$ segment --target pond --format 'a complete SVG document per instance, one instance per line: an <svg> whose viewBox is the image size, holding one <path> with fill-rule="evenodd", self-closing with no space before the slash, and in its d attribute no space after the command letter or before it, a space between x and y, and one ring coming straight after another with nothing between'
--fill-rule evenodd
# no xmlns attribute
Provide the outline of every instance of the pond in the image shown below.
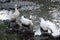
<svg viewBox="0 0 60 40"><path fill-rule="evenodd" d="M25 1L17 3L22 8L19 8L19 10L21 14L19 15L22 16L22 15L26 15L28 18L31 18L35 26L39 26L40 24L39 24L39 17L42 17L44 16L47 17L47 19L49 19L51 22L54 19L58 18L60 20L59 18L60 18L60 12L59 11L60 9L59 9L60 8L60 5L59 4L54 4L54 3L52 3L50 4L50 2L44 4L44 3L42 3L40 4L40 3L37 4L37 3L34 2ZM14 4L15 4L15 2L10 2L10 3L0 3L0 9L2 10L3 9L11 10L12 9L14 10ZM52 10L52 12L48 12ZM55 15L52 15L52 14L55 14ZM55 12L54 10L56 10ZM59 13L58 15L57 13ZM57 15L56 17L55 15ZM54 9L55 8L55 9ZM56 10L57 9L57 10ZM58 11L58 12L57 12ZM10 36L10 35L9 35ZM12 35L11 35L12 36ZM8 37L9 38L9 37ZM12 37L11 37L12 38ZM14 38L14 37L13 37ZM11 39L10 40L11 40ZM14 40L15 40L15 39Z"/></svg>

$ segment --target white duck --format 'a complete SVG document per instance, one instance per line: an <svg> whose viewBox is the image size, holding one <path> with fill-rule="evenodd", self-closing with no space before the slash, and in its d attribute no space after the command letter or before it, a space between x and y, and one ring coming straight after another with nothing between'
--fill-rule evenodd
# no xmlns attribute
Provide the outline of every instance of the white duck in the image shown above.
<svg viewBox="0 0 60 40"><path fill-rule="evenodd" d="M40 27L44 30L48 30L47 27L49 26L47 22L46 24L46 21L42 18L40 18Z"/></svg>
<svg viewBox="0 0 60 40"><path fill-rule="evenodd" d="M21 19L20 20L22 24L27 25L31 25L32 26L32 30L34 26L32 20L30 20L26 18L24 17L26 16L21 16Z"/></svg>
<svg viewBox="0 0 60 40"><path fill-rule="evenodd" d="M6 20L8 19L9 20L17 19L15 18L19 17L20 14L17 8L17 5L15 3L15 12L13 13L12 11L4 10L0 11L0 20L3 20L1 21Z"/></svg>
<svg viewBox="0 0 60 40"><path fill-rule="evenodd" d="M52 34L53 36L57 36L60 35L59 29L58 31L56 28L57 26L55 24L48 20L44 20L43 18L40 18L41 22L40 21L40 25L43 29L44 30L49 30L53 32ZM58 33L58 34L57 35L57 33Z"/></svg>

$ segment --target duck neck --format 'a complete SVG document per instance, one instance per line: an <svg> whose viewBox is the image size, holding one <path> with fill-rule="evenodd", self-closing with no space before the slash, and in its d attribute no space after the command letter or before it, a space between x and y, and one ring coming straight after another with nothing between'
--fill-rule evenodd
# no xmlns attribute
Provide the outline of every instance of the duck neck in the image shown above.
<svg viewBox="0 0 60 40"><path fill-rule="evenodd" d="M15 9L15 13L18 14L19 14L19 12L16 6Z"/></svg>
<svg viewBox="0 0 60 40"><path fill-rule="evenodd" d="M45 21L42 17L41 19L41 23L43 21L44 22Z"/></svg>

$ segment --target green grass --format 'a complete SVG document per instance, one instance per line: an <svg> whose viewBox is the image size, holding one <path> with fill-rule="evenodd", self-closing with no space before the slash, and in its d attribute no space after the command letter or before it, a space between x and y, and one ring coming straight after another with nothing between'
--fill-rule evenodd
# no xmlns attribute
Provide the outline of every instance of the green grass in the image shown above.
<svg viewBox="0 0 60 40"><path fill-rule="evenodd" d="M0 30L5 30L6 29L8 25L4 24L0 24Z"/></svg>
<svg viewBox="0 0 60 40"><path fill-rule="evenodd" d="M3 40L3 36L1 34L0 36L0 40Z"/></svg>
<svg viewBox="0 0 60 40"><path fill-rule="evenodd" d="M3 24L0 25L0 30L3 30L7 28L7 25Z"/></svg>
<svg viewBox="0 0 60 40"><path fill-rule="evenodd" d="M7 40L12 39L20 40L20 37L18 38L17 34L7 34L5 38L7 38ZM5 31L8 25L4 24L1 24L0 26L0 30L4 31L4 29ZM0 40L4 40L4 35L2 34L0 34Z"/></svg>
<svg viewBox="0 0 60 40"><path fill-rule="evenodd" d="M2 30L2 31L6 29L7 25L3 24L0 24L0 30ZM1 33L0 36L0 40L3 40L4 37Z"/></svg>

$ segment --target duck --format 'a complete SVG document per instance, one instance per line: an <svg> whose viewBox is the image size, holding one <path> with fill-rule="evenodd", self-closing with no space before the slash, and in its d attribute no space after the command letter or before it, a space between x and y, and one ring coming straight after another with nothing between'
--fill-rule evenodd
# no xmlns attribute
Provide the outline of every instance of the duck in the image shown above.
<svg viewBox="0 0 60 40"><path fill-rule="evenodd" d="M10 11L6 10L5 9L0 11L0 20L3 20L1 21L6 20L13 20L19 17L20 13L17 8L17 4L15 4L15 12Z"/></svg>
<svg viewBox="0 0 60 40"><path fill-rule="evenodd" d="M15 19L19 17L20 15L20 13L17 8L19 7L17 6L19 5L15 4L15 11L12 15L10 14L12 19Z"/></svg>
<svg viewBox="0 0 60 40"><path fill-rule="evenodd" d="M40 18L40 27L44 30L48 30L47 27L49 26L43 18Z"/></svg>
<svg viewBox="0 0 60 40"><path fill-rule="evenodd" d="M52 35L55 36L60 35L60 33L58 29L57 31L57 26L52 22L48 20L44 20L44 18L40 18L40 22L41 20L40 25L43 30L49 30ZM57 33L58 33L58 34L57 35Z"/></svg>
<svg viewBox="0 0 60 40"><path fill-rule="evenodd" d="M32 31L34 26L34 25L32 21L33 20L31 20L25 17L27 16L23 15L22 15L20 19L21 24L27 27L30 26L32 27Z"/></svg>

